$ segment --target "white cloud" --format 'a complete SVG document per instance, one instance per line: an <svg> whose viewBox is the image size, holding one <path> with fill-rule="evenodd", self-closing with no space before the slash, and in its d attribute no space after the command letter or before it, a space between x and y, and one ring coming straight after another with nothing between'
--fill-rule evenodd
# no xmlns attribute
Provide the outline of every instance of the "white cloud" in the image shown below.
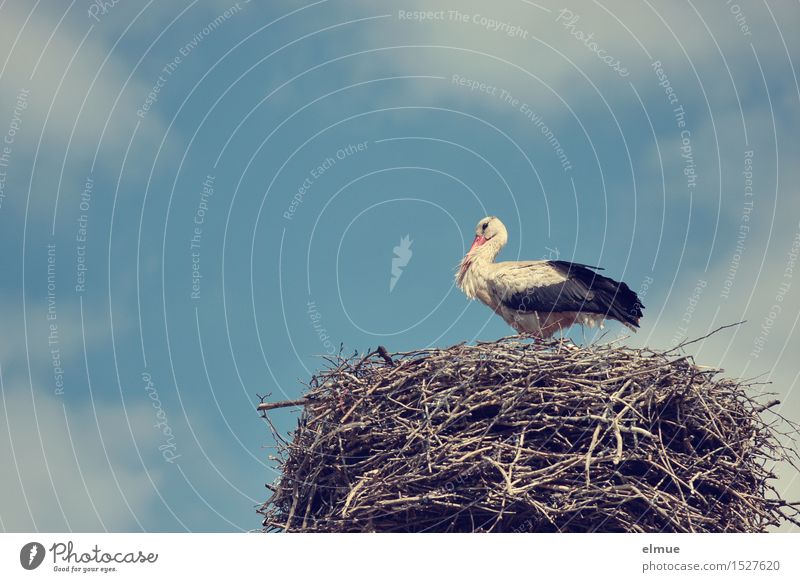
<svg viewBox="0 0 800 582"><path fill-rule="evenodd" d="M29 3L5 2L0 10L0 53L7 61L0 78L0 133L5 134L21 93L28 92L25 106L20 113L8 171L8 180L27 187L35 154L37 171L34 177L31 209L34 218L38 216L51 218L56 189L63 188L70 192L81 190L96 152L99 163L94 170L116 171L121 162L137 125L141 121L134 145L127 163L141 169L149 167L142 162L152 161L153 145L159 143L167 126L157 111L150 111L143 122L135 115L154 83L139 74L128 79L133 64L121 57L118 48L111 52L114 40L101 35L84 13L70 11L60 24L61 13L49 7L41 6L34 10ZM17 189L4 205L24 209L24 192ZM167 147L174 147L176 136L172 135ZM64 164L64 181L59 183Z"/></svg>
<svg viewBox="0 0 800 582"><path fill-rule="evenodd" d="M386 73L386 58L398 70L408 75L435 71L446 76L457 73L505 88L523 100L538 99L535 106L567 112L556 97L529 75L538 77L566 102L585 101L593 91L581 74L597 84L604 97L609 100L616 95L631 96L627 81L643 80L659 90L649 66L652 59L663 60L673 78L695 79L694 66L705 84L728 75L716 46L733 67L739 64L739 59L752 56L750 42L755 43L763 62L780 57L785 50L778 40L770 15L765 9L753 7L746 18L752 34L745 36L724 4L697 7L705 21L705 26L689 5L682 3L659 3L651 8L648 4L617 1L599 3L586 1L566 2L555 7L549 3L536 3L517 0L488 4L480 0L445 0L434 5L422 0L411 0L380 5L362 0L360 13L369 14L387 13L392 17L362 27L368 46L429 45L440 48L400 49L377 52L363 63L358 75ZM407 95L463 95L465 101L475 102L476 96L468 91L456 92L448 84L420 81L409 86ZM632 74L621 79L591 50L574 36L580 32L590 35L604 55L619 60ZM399 17L399 11L440 11L443 19L418 21ZM785 16L796 12L795 6L779 5L772 8L778 22L786 22ZM559 16L564 5L578 20L566 28L567 15ZM525 35L508 36L505 25L518 27ZM484 99L487 104L505 108L501 101ZM455 10L464 16L465 22L450 14ZM485 19L496 21L496 30Z"/></svg>
<svg viewBox="0 0 800 582"><path fill-rule="evenodd" d="M152 519L155 495L151 479L157 486L162 479L161 470L146 470L135 462L134 443L124 421L123 412L116 406L96 404L96 418L90 407L79 408L63 404L57 397L46 395L36 387L33 399L24 384L4 377L4 387L0 408L3 428L0 432L0 463L5 468L0 487L0 517L4 531L130 531L139 529L138 523ZM133 426L152 424L153 411L143 404L126 408ZM156 431L144 431L136 435L136 445L146 453L156 449Z"/></svg>
<svg viewBox="0 0 800 582"><path fill-rule="evenodd" d="M40 377L52 377L49 337L51 320L47 319L48 311L46 302L42 300L27 300L27 346L25 341L24 326L20 301L0 295L0 318L7 333L0 334L0 362L6 369L23 370L29 357L32 372ZM110 345L111 332L109 318L97 316L95 310L102 307L95 304L87 308L82 323L78 301L58 301L55 322L58 329L58 347L63 365L70 373L78 374L84 367L84 342L88 351ZM130 313L118 309L114 316L114 331L118 339L133 330L135 321Z"/></svg>

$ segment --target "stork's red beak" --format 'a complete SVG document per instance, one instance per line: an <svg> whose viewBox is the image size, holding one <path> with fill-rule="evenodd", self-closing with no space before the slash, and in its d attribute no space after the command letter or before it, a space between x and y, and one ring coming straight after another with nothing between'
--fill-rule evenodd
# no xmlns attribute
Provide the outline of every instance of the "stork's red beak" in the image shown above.
<svg viewBox="0 0 800 582"><path fill-rule="evenodd" d="M487 239L480 235L476 235L471 246L469 251L462 261L460 270L459 275L459 284L463 279L464 275L471 264L470 253L475 249L486 243Z"/></svg>
<svg viewBox="0 0 800 582"><path fill-rule="evenodd" d="M470 249L470 252L476 248L484 244L487 240L486 238L480 235L476 235Z"/></svg>

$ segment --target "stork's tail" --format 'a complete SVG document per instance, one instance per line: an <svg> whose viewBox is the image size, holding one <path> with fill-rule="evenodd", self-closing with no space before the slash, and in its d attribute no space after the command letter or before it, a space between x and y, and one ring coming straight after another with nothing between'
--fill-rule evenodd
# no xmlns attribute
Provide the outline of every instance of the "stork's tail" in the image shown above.
<svg viewBox="0 0 800 582"><path fill-rule="evenodd" d="M640 319L643 315L644 306L635 292L630 289L626 283L617 281L600 275L595 275L595 284L592 289L596 291L596 297L606 308L607 317L616 319L634 331L638 328Z"/></svg>
<svg viewBox="0 0 800 582"><path fill-rule="evenodd" d="M617 281L599 274L586 265L557 261L559 265L568 269L569 275L577 278L583 282L594 294L592 302L597 309L607 318L615 319L634 331L638 328L640 319L643 315L644 306L635 292L630 289L626 283Z"/></svg>

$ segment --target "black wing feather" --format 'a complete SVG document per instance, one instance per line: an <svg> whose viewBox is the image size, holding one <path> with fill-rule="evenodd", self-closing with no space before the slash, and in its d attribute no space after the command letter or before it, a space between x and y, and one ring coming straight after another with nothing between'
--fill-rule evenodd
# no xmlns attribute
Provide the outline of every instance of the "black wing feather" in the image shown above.
<svg viewBox="0 0 800 582"><path fill-rule="evenodd" d="M571 311L595 313L618 320L634 327L638 327L638 322L642 315L643 305L636 294L623 282L618 282L592 271L598 267L563 261L547 261L547 264L566 277L564 282L555 284L530 288L503 298L503 302L507 307L523 312L537 311L535 312Z"/></svg>

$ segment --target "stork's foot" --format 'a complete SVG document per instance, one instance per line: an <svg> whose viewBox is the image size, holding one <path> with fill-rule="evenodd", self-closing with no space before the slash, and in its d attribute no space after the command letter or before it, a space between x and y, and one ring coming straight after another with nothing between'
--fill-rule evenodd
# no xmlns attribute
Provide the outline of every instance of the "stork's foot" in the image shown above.
<svg viewBox="0 0 800 582"><path fill-rule="evenodd" d="M563 349L567 351L580 351L581 348L577 345L569 338L562 338L562 339L559 345L559 349Z"/></svg>
<svg viewBox="0 0 800 582"><path fill-rule="evenodd" d="M543 344L544 340L541 336L531 333L517 330L517 336L523 339L531 340L533 344L539 345Z"/></svg>

